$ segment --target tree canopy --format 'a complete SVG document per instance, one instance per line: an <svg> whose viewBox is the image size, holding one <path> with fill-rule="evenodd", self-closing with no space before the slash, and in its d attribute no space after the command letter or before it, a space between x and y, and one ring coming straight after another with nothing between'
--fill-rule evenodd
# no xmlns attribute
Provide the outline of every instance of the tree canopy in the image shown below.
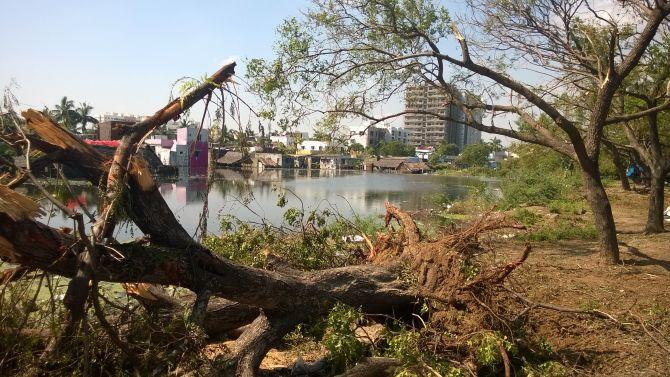
<svg viewBox="0 0 670 377"><path fill-rule="evenodd" d="M601 180L598 162L605 125L619 122L624 113L610 117L615 94L639 63L670 11L670 1L631 1L614 5L619 13L626 13L627 18L615 18L612 11L583 0L526 0L522 1L470 0L462 12L453 16L442 3L429 0L375 0L360 2L341 0L313 0L304 17L287 19L278 30L279 38L275 46L276 57L272 60L252 59L246 68L253 88L269 105L267 114L292 121L307 113L338 114L363 118L373 124L411 112L466 124L479 130L545 146L572 158L581 168L588 200L594 214L604 258L615 263L619 261L616 230L608 198ZM449 101L465 110L466 119L454 119L445 113L425 110L407 110L385 115L374 115L377 107L402 92L411 83L432 86L451 94L456 90L465 92L464 100L452 95ZM487 124L474 114L483 110L486 117L496 119L503 115L517 118L530 125L527 129L514 128L502 122ZM565 94L590 87L592 95L573 101ZM624 116L634 119L644 116L644 112L636 110ZM541 114L549 120L547 124L536 121ZM661 105L670 107L670 100Z"/></svg>

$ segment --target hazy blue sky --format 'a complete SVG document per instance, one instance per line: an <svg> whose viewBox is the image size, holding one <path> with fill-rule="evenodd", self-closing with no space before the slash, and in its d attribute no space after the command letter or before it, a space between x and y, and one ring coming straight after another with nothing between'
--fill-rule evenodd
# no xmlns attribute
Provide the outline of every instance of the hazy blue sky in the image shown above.
<svg viewBox="0 0 670 377"><path fill-rule="evenodd" d="M87 101L95 107L94 113L113 112L148 114L165 104L172 82L183 76L201 77L205 73L213 73L226 58L233 57L238 61L238 74L243 73L242 67L246 58L271 56L276 27L286 16L297 15L306 3L300 0L155 1L130 0L94 1L0 0L0 42L3 52L0 62L0 85L5 87L13 77L20 86L15 92L22 105L41 109L45 105L54 105L64 94L78 102Z"/></svg>
<svg viewBox="0 0 670 377"><path fill-rule="evenodd" d="M296 16L310 4L308 0L244 0L162 1L134 0L101 1L67 0L55 1L39 0L0 0L0 45L3 51L0 61L0 87L5 87L14 79L19 86L13 90L23 107L42 109L45 105L53 107L64 95L78 103L85 101L94 106L93 115L109 112L150 115L169 100L171 86L176 80L185 76L200 78L217 70L225 60L232 57L238 62L237 75L243 77L245 60L256 57L271 58L276 28L287 17ZM401 111L402 98L393 98L390 102L376 110L379 114ZM300 129L309 130L316 119L306 119ZM199 119L202 105L193 108L193 118ZM460 0L452 0L449 8L460 8ZM389 122L400 127L403 121L401 117ZM246 122L248 112L242 108L242 123ZM351 120L353 125L363 120Z"/></svg>

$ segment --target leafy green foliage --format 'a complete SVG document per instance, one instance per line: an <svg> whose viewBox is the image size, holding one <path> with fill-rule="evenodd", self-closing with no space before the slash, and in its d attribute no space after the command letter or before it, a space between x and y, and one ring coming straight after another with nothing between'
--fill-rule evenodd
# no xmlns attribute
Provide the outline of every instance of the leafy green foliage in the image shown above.
<svg viewBox="0 0 670 377"><path fill-rule="evenodd" d="M349 150L352 151L357 152L361 152L365 150L365 148L362 144L355 142L349 146Z"/></svg>
<svg viewBox="0 0 670 377"><path fill-rule="evenodd" d="M79 107L75 108L74 101L69 99L65 95L58 104L55 105L54 110L50 110L45 107L44 113L51 118L63 127L75 132L77 128L77 124L81 124L81 132L87 132L86 125L90 123L98 124L98 120L90 115L90 111L94 108L85 102L80 104Z"/></svg>
<svg viewBox="0 0 670 377"><path fill-rule="evenodd" d="M398 359L403 366L412 366L417 365L422 356L419 345L420 334L415 331L411 331L403 328L390 339L387 353L391 357Z"/></svg>
<svg viewBox="0 0 670 377"><path fill-rule="evenodd" d="M415 156L415 149L413 146L396 141L384 142L383 140L374 150L374 154L381 156Z"/></svg>
<svg viewBox="0 0 670 377"><path fill-rule="evenodd" d="M463 152L458 156L457 162L461 164L465 164L469 166L478 167L482 167L488 164L488 158L489 154L493 151L493 145L489 143L481 142L479 143L471 144L464 147Z"/></svg>
<svg viewBox="0 0 670 377"><path fill-rule="evenodd" d="M444 140L435 150L435 152L430 156L429 161L430 165L435 165L441 162L445 157L449 156L453 156L457 155L459 150L457 145L452 143L448 143Z"/></svg>
<svg viewBox="0 0 670 377"><path fill-rule="evenodd" d="M489 367L495 370L502 362L502 357L500 347L502 345L506 352L516 353L516 348L514 344L507 339L507 337L497 332L488 332L477 336L469 342L471 346L476 348L476 355L477 359L481 364Z"/></svg>
<svg viewBox="0 0 670 377"><path fill-rule="evenodd" d="M252 266L260 267L265 264L268 250L296 269L311 270L345 266L354 263L364 255L363 245L347 242L346 238L356 234L365 233L374 241L376 232L384 227L376 217L356 217L352 220L345 219L327 209L306 211L293 207L286 207L288 202L284 193L279 193L276 206L285 209L283 216L284 228L278 229L267 225L253 226L230 216L221 216L220 221L221 236L210 235L203 240L203 244L214 252L228 259Z"/></svg>
<svg viewBox="0 0 670 377"><path fill-rule="evenodd" d="M500 187L503 195L501 207L506 209L516 207L522 205L544 205L551 201L560 199L572 194L580 188L580 181L574 174L567 172L548 171L525 169L521 169L509 173L500 183Z"/></svg>
<svg viewBox="0 0 670 377"><path fill-rule="evenodd" d="M536 366L532 366L527 364L523 366L522 371L526 377L565 377L570 375L570 371L567 367L560 363L556 361L547 361Z"/></svg>
<svg viewBox="0 0 670 377"><path fill-rule="evenodd" d="M274 47L276 58L272 60L252 59L246 69L252 91L261 97L265 106L260 113L278 122L293 126L305 116L306 110L326 98L332 98L328 105L331 109L352 116L362 111L369 111L382 99L390 96L416 73L411 69L402 69L413 61L427 62L429 58L407 58L385 64L371 63L388 61L389 56L408 56L430 50L429 42L417 37L419 32L436 43L451 33L449 16L445 7L428 0L408 1L387 0L358 3L321 0L313 2L300 19L292 17L286 20L277 28L278 40Z"/></svg>
<svg viewBox="0 0 670 377"><path fill-rule="evenodd" d="M362 357L365 349L362 343L356 337L355 332L355 328L358 322L362 321L363 316L361 311L342 304L338 303L333 308L329 314L326 323L326 333L323 340L323 343L330 353L329 357L332 364L336 370L341 370L352 365Z"/></svg>

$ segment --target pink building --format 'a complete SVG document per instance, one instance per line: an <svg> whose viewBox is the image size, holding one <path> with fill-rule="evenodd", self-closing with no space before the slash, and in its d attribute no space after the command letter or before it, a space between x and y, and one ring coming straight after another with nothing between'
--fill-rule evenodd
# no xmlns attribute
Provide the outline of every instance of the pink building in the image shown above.
<svg viewBox="0 0 670 377"><path fill-rule="evenodd" d="M188 169L189 175L201 175L206 174L208 163L208 129L202 129L198 135L198 127L185 127L177 129L176 140L169 140L163 137L152 139L147 139L145 142L153 147L156 153L165 165L177 166L182 169Z"/></svg>

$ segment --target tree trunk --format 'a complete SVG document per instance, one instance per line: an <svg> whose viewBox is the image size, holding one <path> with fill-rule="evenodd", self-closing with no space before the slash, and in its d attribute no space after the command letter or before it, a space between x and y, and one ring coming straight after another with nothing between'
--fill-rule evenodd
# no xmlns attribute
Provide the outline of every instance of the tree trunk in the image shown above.
<svg viewBox="0 0 670 377"><path fill-rule="evenodd" d="M664 208L664 183L665 171L657 167L650 167L651 178L651 188L649 198L647 220L645 227L645 233L660 233L665 231L664 226L663 212Z"/></svg>
<svg viewBox="0 0 670 377"><path fill-rule="evenodd" d="M610 202L600 177L600 173L596 165L586 166L582 166L582 174L587 201L593 213L596 228L598 232L600 251L604 260L610 263L615 264L620 263L619 252L615 223L612 213Z"/></svg>
<svg viewBox="0 0 670 377"><path fill-rule="evenodd" d="M627 191L631 191L631 187L627 176L626 175L626 168L621 158L621 154L617 148L614 144L610 142L604 141L604 145L605 145L612 156L613 161L623 190Z"/></svg>

